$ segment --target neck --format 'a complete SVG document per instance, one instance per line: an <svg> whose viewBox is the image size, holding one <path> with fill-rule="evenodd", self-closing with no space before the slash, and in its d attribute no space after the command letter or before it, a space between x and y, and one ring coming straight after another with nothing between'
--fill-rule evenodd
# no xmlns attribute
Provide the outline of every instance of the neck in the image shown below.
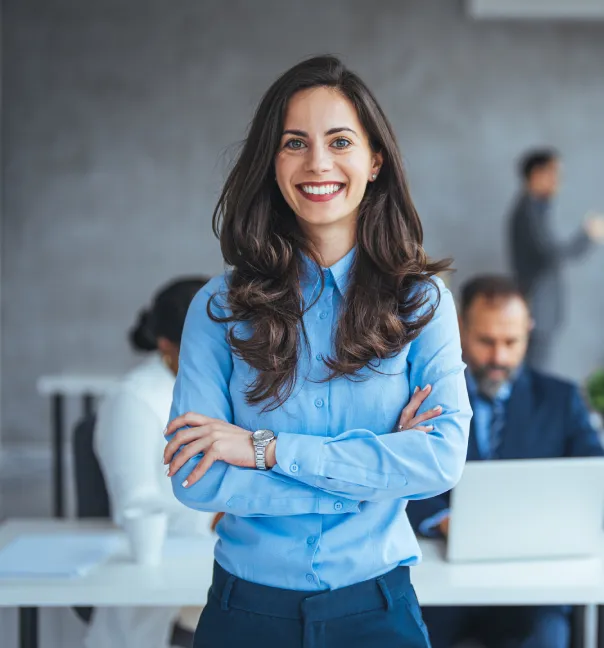
<svg viewBox="0 0 604 648"><path fill-rule="evenodd" d="M526 186L526 192L532 197L536 199L543 200L549 200L551 196L548 192L537 187L529 185Z"/></svg>
<svg viewBox="0 0 604 648"><path fill-rule="evenodd" d="M323 267L328 268L336 263L345 256L354 247L356 240L356 220L351 223L341 223L319 226L308 227L304 228L305 233L312 243L319 255Z"/></svg>

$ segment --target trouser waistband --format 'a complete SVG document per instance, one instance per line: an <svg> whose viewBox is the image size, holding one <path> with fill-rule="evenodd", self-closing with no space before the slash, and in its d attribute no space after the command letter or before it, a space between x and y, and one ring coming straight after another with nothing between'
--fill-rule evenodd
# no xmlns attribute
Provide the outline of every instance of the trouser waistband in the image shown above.
<svg viewBox="0 0 604 648"><path fill-rule="evenodd" d="M253 583L232 575L215 562L210 594L219 601L223 610L232 608L258 614L289 619L303 619L307 621L325 621L382 608L390 609L396 600L400 599L410 587L409 567L399 567L379 577L339 589L314 592L282 589Z"/></svg>

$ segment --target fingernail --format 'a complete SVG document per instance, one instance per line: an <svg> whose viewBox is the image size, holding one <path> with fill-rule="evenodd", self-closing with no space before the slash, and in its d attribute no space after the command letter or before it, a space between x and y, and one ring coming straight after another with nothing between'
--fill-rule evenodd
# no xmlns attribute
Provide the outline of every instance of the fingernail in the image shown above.
<svg viewBox="0 0 604 648"><path fill-rule="evenodd" d="M171 476L170 473L170 468L168 467L165 471L165 475L167 476Z"/></svg>
<svg viewBox="0 0 604 648"><path fill-rule="evenodd" d="M434 406L433 411L437 412L435 411L441 411L442 409L443 408L439 405L435 407Z"/></svg>
<svg viewBox="0 0 604 648"><path fill-rule="evenodd" d="M184 480L182 483L182 487L186 488L188 485L188 480Z"/></svg>
<svg viewBox="0 0 604 648"><path fill-rule="evenodd" d="M166 426L163 431L163 435L165 436L167 432L167 426Z"/></svg>
<svg viewBox="0 0 604 648"><path fill-rule="evenodd" d="M419 386L416 386L413 393L416 394L419 390L420 389Z"/></svg>
<svg viewBox="0 0 604 648"><path fill-rule="evenodd" d="M427 428L428 431L432 431L434 430L434 426L433 425L429 425Z"/></svg>
<svg viewBox="0 0 604 648"><path fill-rule="evenodd" d="M430 390L431 386L431 384L430 386L429 384L425 386L422 391L426 392Z"/></svg>

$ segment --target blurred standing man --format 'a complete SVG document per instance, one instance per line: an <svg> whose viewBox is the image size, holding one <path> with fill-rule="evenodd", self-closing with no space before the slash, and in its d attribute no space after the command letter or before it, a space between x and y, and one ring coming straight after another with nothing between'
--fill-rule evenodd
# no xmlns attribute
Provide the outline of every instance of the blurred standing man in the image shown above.
<svg viewBox="0 0 604 648"><path fill-rule="evenodd" d="M525 298L514 283L505 277L481 276L463 286L459 312L463 358L467 365L466 380L474 416L471 423L467 457L468 461L600 456L604 453L596 432L589 422L589 414L576 385L536 372L524 364L532 322ZM570 627L569 606L502 607L427 607L423 609L424 620L428 627L433 648L451 648L461 640L478 639L488 646L504 646L508 648L569 648ZM430 537L448 535L450 492L430 499L408 502L407 513L412 526L419 534Z"/></svg>
<svg viewBox="0 0 604 648"><path fill-rule="evenodd" d="M535 324L528 353L529 363L536 368L544 368L548 360L555 331L559 328L563 318L563 290L561 274L562 266L566 260L584 254L593 243L604 243L604 216L587 214L582 228L568 241L557 241L551 230L550 215L552 203L560 185L560 160L556 150L533 150L526 154L521 162L520 169L524 183L523 190L512 212L510 222L510 242L512 267L519 287L529 299Z"/></svg>

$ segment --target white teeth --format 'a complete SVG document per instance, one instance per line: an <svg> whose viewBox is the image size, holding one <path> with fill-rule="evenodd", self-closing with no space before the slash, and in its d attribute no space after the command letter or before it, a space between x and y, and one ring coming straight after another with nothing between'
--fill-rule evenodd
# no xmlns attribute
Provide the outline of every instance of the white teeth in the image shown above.
<svg viewBox="0 0 604 648"><path fill-rule="evenodd" d="M311 185L302 185L302 189L305 193L317 195L322 195L331 194L335 193L341 189L342 185L340 184L331 184L327 185L323 185L319 186Z"/></svg>

